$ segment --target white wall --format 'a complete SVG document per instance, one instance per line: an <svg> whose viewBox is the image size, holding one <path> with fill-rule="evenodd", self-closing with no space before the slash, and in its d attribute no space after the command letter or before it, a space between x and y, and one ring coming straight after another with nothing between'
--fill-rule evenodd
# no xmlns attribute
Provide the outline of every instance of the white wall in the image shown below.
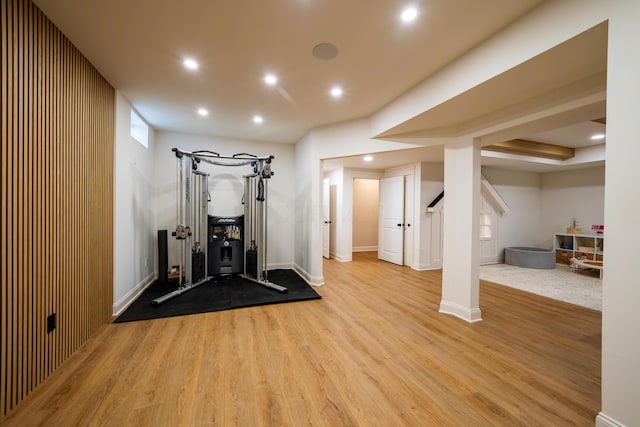
<svg viewBox="0 0 640 427"><path fill-rule="evenodd" d="M541 179L539 173L513 171L484 167L481 171L485 177L493 186L509 207L512 212L504 214L500 217L498 249L499 256L503 258L503 248L511 246L552 247L551 240L552 235L547 238L541 231L541 215L545 208L541 198Z"/></svg>
<svg viewBox="0 0 640 427"><path fill-rule="evenodd" d="M116 139L115 143L114 216L114 314L119 312L134 299L138 292L154 279L156 269L154 213L154 185L155 167L154 163L155 141L154 131L150 127L148 149L130 136L130 124L131 104L119 91L116 97Z"/></svg>
<svg viewBox="0 0 640 427"><path fill-rule="evenodd" d="M603 183L604 168L590 168L581 170L543 174L486 167L481 171L512 210L500 217L498 246L499 256L503 257L504 248L510 246L530 246L551 248L553 244L552 238L554 233L560 230L544 225L545 221L555 223L563 223L565 215L557 211L578 205L587 218L601 217L603 206L604 186L588 186L593 197L588 203L584 199L584 186L589 183ZM426 206L443 189L443 164L422 163L422 225L421 241L433 240L431 234L434 229L431 223L434 214L426 213ZM424 244L421 249L421 268L439 268L438 263L430 267L431 253L438 249Z"/></svg>
<svg viewBox="0 0 640 427"><path fill-rule="evenodd" d="M369 179L355 178L353 184L353 251L372 251L377 250L378 242L378 218L379 196L379 180Z"/></svg>
<svg viewBox="0 0 640 427"><path fill-rule="evenodd" d="M539 174L486 168L482 171L494 187L512 209L512 213L499 218L498 241L494 242L499 250L498 259L505 246L518 245L537 246L540 224L540 179ZM440 163L422 163L421 194L421 230L420 269L437 269L442 267L442 208L430 213L426 211L426 207L444 189L444 165ZM444 204L441 200L439 208ZM484 197L482 203L487 203Z"/></svg>
<svg viewBox="0 0 640 427"><path fill-rule="evenodd" d="M603 224L604 196L604 167L599 167L549 173L519 172L486 167L481 171L506 202L511 211L500 218L500 229L499 250L511 246L531 246L549 248L553 248L553 233L564 232L573 216L577 216L582 223L585 233L590 233L591 224Z"/></svg>
<svg viewBox="0 0 640 427"><path fill-rule="evenodd" d="M170 236L176 226L176 158L171 148L178 147L189 151L202 150L210 150L225 155L245 152L260 156L273 155L272 169L275 175L268 181L268 240L267 247L269 268L291 268L293 264L294 218L294 145L260 142L159 131L156 137L155 167L157 171L155 183L156 211L156 228L169 230L169 265L177 264L179 246ZM209 207L209 214L223 216L242 215L244 211L241 203L244 185L242 175L252 173L250 165L238 167L223 167L201 163L199 170L212 174L209 178L209 189L212 201Z"/></svg>
<svg viewBox="0 0 640 427"><path fill-rule="evenodd" d="M420 248L418 264L420 269L437 269L442 267L442 211L440 210L431 213L427 212L427 207L444 189L444 163L423 163L421 165L420 196L419 206L420 216Z"/></svg>
<svg viewBox="0 0 640 427"><path fill-rule="evenodd" d="M335 230L335 237L332 233L332 241L331 246L336 248L330 255L339 261L346 262L352 261L353 244L354 206L354 180L358 178L378 180L382 175L381 172L369 170L363 170L348 168L341 168L324 175L330 179L332 189L336 190L335 216L332 220L332 230Z"/></svg>
<svg viewBox="0 0 640 427"><path fill-rule="evenodd" d="M317 153L318 146L314 143L316 131L312 130L300 141L295 146L295 229L294 252L294 269L306 280L310 283L317 285L323 284L322 265L322 180L321 159Z"/></svg>
<svg viewBox="0 0 640 427"><path fill-rule="evenodd" d="M544 243L548 248L553 245L552 235L557 232L565 232L572 217L577 217L584 234L591 234L591 224L604 224L604 201L605 167L592 168L541 174L541 203L543 207L541 219L541 236L545 238Z"/></svg>
<svg viewBox="0 0 640 427"><path fill-rule="evenodd" d="M415 145L370 139L369 122L366 118L314 129L295 145L296 188L295 213L296 228L295 239L295 268L305 279L314 284L323 284L322 267L322 222L321 218L322 186L322 177L321 160L330 158L410 148L415 148ZM351 229L351 224L346 225Z"/></svg>

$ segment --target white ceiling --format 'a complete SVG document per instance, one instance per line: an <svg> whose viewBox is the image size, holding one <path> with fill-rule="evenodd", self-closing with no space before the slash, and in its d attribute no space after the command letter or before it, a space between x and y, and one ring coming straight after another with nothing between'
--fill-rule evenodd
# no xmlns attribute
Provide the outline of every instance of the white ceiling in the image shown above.
<svg viewBox="0 0 640 427"><path fill-rule="evenodd" d="M522 139L568 147L581 148L602 144L605 140L592 140L591 136L598 134L606 134L606 125L592 121L586 121L555 129L530 135L523 135Z"/></svg>
<svg viewBox="0 0 640 427"><path fill-rule="evenodd" d="M82 0L33 0L116 89L120 90L155 129L255 140L294 143L313 127L369 116L541 3L543 0L341 0L198 0L170 1L114 0L97 2ZM517 92L524 99L591 76L606 69L606 28L599 29L499 77L454 100L402 124L390 133L410 133L452 127L451 111L466 120L472 120L480 107L490 114L515 101L498 98L495 93L512 93L523 80L528 83ZM442 162L442 147L377 154L374 162L363 164L360 158L325 161L325 167L345 166L380 169L417 160ZM528 135L521 138L576 147L590 144L583 138L599 125L587 121L562 129ZM483 162L513 168L540 171L555 170L558 166L512 160L483 158ZM339 52L334 60L320 60L312 55L313 46L327 42L335 44ZM535 67L567 57L569 51L573 60L562 62L555 73L544 76L535 73ZM417 4L419 12L417 19L408 25L398 19L406 4ZM201 63L198 72L189 72L181 65L184 57L192 57ZM327 94L333 84L343 85L345 95L336 101ZM273 72L280 78L276 87L269 87L262 82L265 72ZM259 126L251 122L253 114L263 114L265 121ZM204 118L196 114L199 107L207 108L211 114ZM510 85L509 91L496 91L496 85Z"/></svg>
<svg viewBox="0 0 640 427"><path fill-rule="evenodd" d="M591 121L586 121L540 133L529 135L523 135L522 139L576 148L576 153L586 152L582 157L565 161L482 151L482 166L539 173L555 172L565 170L599 166L604 166L603 156L605 143L602 139L595 141L591 139L592 134L605 133L605 125ZM373 154L373 161L364 161L364 156L352 156L328 159L323 160L323 170L330 171L344 167L349 168L382 171L389 168L419 162L442 163L444 159L444 146L438 145Z"/></svg>
<svg viewBox="0 0 640 427"><path fill-rule="evenodd" d="M111 0L107 1L68 0L34 0L37 4L111 83L127 97L146 120L156 129L279 142L297 142L310 128L370 115L398 96L539 4L541 0L317 0L196 0L174 1ZM338 57L329 61L319 60L312 55L313 46L329 41L338 47ZM412 3L418 5L419 17L407 26L398 19L403 8ZM185 55L197 59L202 65L197 73L187 72L180 63ZM266 87L261 79L268 70L281 77L278 88ZM345 92L341 100L331 99L327 92L333 84L342 84ZM196 115L197 107L207 107L211 113L206 119ZM263 114L265 122L258 127L250 119L257 113Z"/></svg>
<svg viewBox="0 0 640 427"><path fill-rule="evenodd" d="M429 146L425 147L406 149L381 153L375 153L371 155L372 161L364 161L365 156L350 156L323 160L323 169L325 172L335 170L341 168L347 168L382 171L386 169L407 164L414 163L419 161L423 162L442 163L444 160L444 146Z"/></svg>

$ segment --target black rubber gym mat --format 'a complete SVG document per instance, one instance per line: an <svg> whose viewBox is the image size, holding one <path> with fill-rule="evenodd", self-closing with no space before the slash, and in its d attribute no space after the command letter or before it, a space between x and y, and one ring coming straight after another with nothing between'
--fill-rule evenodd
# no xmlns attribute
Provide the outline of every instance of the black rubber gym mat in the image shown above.
<svg viewBox="0 0 640 427"><path fill-rule="evenodd" d="M225 310L260 305L309 300L321 298L294 270L273 270L268 272L269 281L287 288L287 292L283 293L237 276L223 277L218 279L214 279L176 297L156 306L152 305L153 300L177 289L177 284L156 282L151 285L114 321L115 323L192 314Z"/></svg>

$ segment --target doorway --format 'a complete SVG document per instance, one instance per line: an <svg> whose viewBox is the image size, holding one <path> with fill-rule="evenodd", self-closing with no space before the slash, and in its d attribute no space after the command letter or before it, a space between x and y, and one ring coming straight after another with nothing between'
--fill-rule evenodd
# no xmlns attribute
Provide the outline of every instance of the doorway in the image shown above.
<svg viewBox="0 0 640 427"><path fill-rule="evenodd" d="M379 239L378 258L399 265L413 265L414 228L413 223L414 201L414 174L393 176L381 179L380 183L379 210Z"/></svg>
<svg viewBox="0 0 640 427"><path fill-rule="evenodd" d="M323 256L327 259L327 248L329 257L344 262L351 262L353 252L378 252L380 248L379 220L380 184L383 173L344 168L329 172L323 177L322 206ZM416 175L416 166L404 167L387 170L388 176L395 176L403 182L401 205L405 208L404 221L401 221L402 241L400 251L402 255L401 265L408 265L415 269L413 253L420 253L413 247L420 242L413 236L419 232L419 227L415 227L413 223L414 216L419 219L415 212L417 194L415 190L421 188L414 182Z"/></svg>
<svg viewBox="0 0 640 427"><path fill-rule="evenodd" d="M353 217L352 240L352 252L378 251L378 222L379 200L379 180L375 179L359 178L354 178L353 183Z"/></svg>
<svg viewBox="0 0 640 427"><path fill-rule="evenodd" d="M331 184L331 180L328 178L323 178L323 199L322 206L323 222L322 226L323 236L323 249L322 253L324 258L328 259L335 256L336 250L336 221L337 215L336 211L337 203L337 186Z"/></svg>

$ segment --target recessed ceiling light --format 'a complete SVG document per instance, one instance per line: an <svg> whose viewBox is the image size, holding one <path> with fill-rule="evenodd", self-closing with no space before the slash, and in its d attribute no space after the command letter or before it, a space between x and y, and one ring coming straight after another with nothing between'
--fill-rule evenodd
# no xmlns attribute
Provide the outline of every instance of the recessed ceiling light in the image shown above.
<svg viewBox="0 0 640 427"><path fill-rule="evenodd" d="M606 136L605 134L595 134L590 137L591 140L601 140L607 137Z"/></svg>
<svg viewBox="0 0 640 427"><path fill-rule="evenodd" d="M197 70L199 66L199 65L194 59L190 58L185 58L183 62L183 64L187 69L192 70Z"/></svg>
<svg viewBox="0 0 640 427"><path fill-rule="evenodd" d="M203 108L199 108L197 111L199 115L204 117L208 116L209 113L207 109Z"/></svg>
<svg viewBox="0 0 640 427"><path fill-rule="evenodd" d="M253 118L253 122L257 124L259 124L263 123L264 120L262 116L258 115L255 115Z"/></svg>
<svg viewBox="0 0 640 427"><path fill-rule="evenodd" d="M369 155L367 155L363 157L363 159L365 162L369 162L373 161L373 156Z"/></svg>
<svg viewBox="0 0 640 427"><path fill-rule="evenodd" d="M414 20L417 16L417 11L414 7L411 7L407 8L402 12L400 17L403 22L410 22Z"/></svg>
<svg viewBox="0 0 640 427"><path fill-rule="evenodd" d="M265 75L264 80L266 84L271 86L275 85L278 81L277 77L273 74L271 73L269 73Z"/></svg>
<svg viewBox="0 0 640 427"><path fill-rule="evenodd" d="M332 97L337 98L341 97L343 93L343 89L342 88L338 86L334 86L331 90L330 93Z"/></svg>

